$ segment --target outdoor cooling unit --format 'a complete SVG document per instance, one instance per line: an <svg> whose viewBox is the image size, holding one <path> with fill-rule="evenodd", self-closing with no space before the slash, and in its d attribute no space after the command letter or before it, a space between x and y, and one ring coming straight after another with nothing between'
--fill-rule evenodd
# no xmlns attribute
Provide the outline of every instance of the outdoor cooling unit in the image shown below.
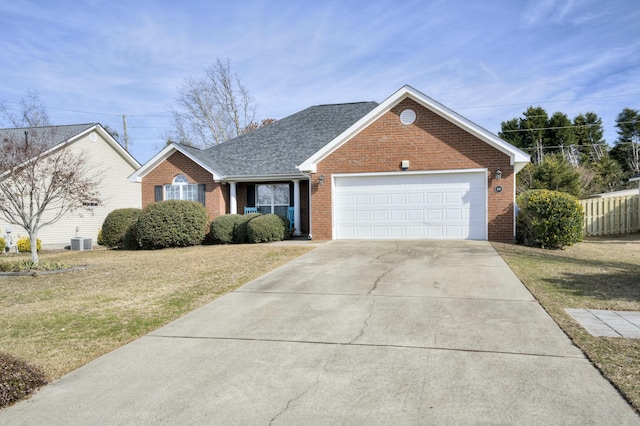
<svg viewBox="0 0 640 426"><path fill-rule="evenodd" d="M92 239L90 238L86 238L79 237L75 238L71 239L70 249L73 251L85 251L92 250Z"/></svg>

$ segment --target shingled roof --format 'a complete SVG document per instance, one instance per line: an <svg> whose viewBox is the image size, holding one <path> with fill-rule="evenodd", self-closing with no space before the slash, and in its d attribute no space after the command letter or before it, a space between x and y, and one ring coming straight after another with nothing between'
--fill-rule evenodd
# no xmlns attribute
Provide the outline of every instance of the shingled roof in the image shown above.
<svg viewBox="0 0 640 426"><path fill-rule="evenodd" d="M33 138L44 143L50 148L62 143L96 125L94 122L87 124L67 125L51 126L16 128L10 128L0 129L0 143L14 143L18 141L24 141L26 131L30 138Z"/></svg>
<svg viewBox="0 0 640 426"><path fill-rule="evenodd" d="M323 105L313 106L266 126L218 145L202 150L182 145L179 147L225 177L240 177L301 174L296 167L376 107L378 102L361 102L357 103Z"/></svg>

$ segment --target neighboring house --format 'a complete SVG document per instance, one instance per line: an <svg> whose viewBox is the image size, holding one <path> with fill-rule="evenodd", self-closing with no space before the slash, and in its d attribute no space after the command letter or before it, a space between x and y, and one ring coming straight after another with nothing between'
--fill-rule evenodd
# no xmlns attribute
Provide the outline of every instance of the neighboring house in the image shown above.
<svg viewBox="0 0 640 426"><path fill-rule="evenodd" d="M101 199L99 205L93 207L93 215L85 210L71 212L54 224L41 228L38 237L42 242L42 246L52 248L69 246L71 238L80 237L91 238L94 245L97 241L98 233L107 214L116 209L134 207L141 208L141 187L129 181L128 177L141 166L100 124L80 124L31 128L9 129L0 129L0 142L6 143L24 138L25 133L39 134L51 138L51 148L70 150L75 153L84 152L93 170L100 172L99 190ZM20 237L29 237L23 228L7 223L0 213L0 236L6 237L7 228L11 229L11 235L14 242Z"/></svg>
<svg viewBox="0 0 640 426"><path fill-rule="evenodd" d="M293 208L295 233L317 239L470 239L500 241L512 241L514 237L515 174L529 162L528 155L408 85L404 86L380 104L373 102L313 106L269 125L216 146L202 150L178 144L170 144L132 175L131 180L142 184L142 206L165 199L189 199L203 202L211 218L228 213L243 213L246 207L255 207L259 212L285 215L289 207Z"/></svg>
<svg viewBox="0 0 640 426"><path fill-rule="evenodd" d="M604 193L594 194L588 197L589 198L604 198L615 197L632 196L640 194L637 188L635 189L628 189L609 192Z"/></svg>

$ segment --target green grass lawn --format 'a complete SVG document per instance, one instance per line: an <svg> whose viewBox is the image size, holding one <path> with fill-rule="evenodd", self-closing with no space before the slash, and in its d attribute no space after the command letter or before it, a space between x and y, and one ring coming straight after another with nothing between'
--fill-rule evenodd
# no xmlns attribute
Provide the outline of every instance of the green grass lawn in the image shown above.
<svg viewBox="0 0 640 426"><path fill-rule="evenodd" d="M607 379L612 382L635 408L640 413L640 339L593 337L565 312L563 308L581 308L629 311L640 311L640 233L618 237L591 238L563 250L545 250L510 244L493 243L495 248L541 304L571 339L588 357Z"/></svg>
<svg viewBox="0 0 640 426"><path fill-rule="evenodd" d="M256 245L229 245L225 246L199 246L151 251L113 251L104 249L88 252L73 252L65 251L42 253L41 261L58 261L71 266L87 265L87 269L51 275L14 277L0 277L0 351L22 359L41 368L51 381L101 355L119 347L248 282L310 250L302 246ZM17 257L1 256L0 261L16 261Z"/></svg>

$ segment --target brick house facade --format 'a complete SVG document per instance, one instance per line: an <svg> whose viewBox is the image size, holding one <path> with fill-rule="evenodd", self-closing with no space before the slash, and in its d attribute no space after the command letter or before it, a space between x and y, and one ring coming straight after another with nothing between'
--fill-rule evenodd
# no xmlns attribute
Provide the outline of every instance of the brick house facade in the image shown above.
<svg viewBox="0 0 640 426"><path fill-rule="evenodd" d="M488 239L492 241L513 241L513 228L515 175L506 155L410 99L405 99L359 133L318 164L316 173L328 180L336 173L395 172L401 170L400 164L402 160L409 160L411 170L437 171L441 170L485 168L489 171L490 189L499 183L503 189L500 193L488 191ZM331 186L314 184L313 189L313 238L332 239L332 195ZM409 108L417 112L417 118L414 124L407 126L400 123L399 112ZM501 180L495 181L494 172L499 169L502 173Z"/></svg>
<svg viewBox="0 0 640 426"><path fill-rule="evenodd" d="M230 213L243 213L245 206L255 206L259 200L257 187L278 186L279 194L295 213L296 234L316 239L357 238L439 238L487 239L493 241L514 241L515 175L530 160L528 155L409 86L405 86L381 103L366 103L323 105L312 107L245 135L206 150L172 144L143 166L131 179L142 183L143 206L157 201L159 185L169 185L178 174L184 175L190 183L204 185L205 205L211 218ZM360 182L369 193L357 193L355 197L387 200L383 208L356 206L345 212L338 182ZM350 217L352 229L368 231L362 234L348 234L341 231L346 216ZM425 199L419 212L407 201L387 201L405 200L416 195ZM395 192L412 186L414 181L421 182L421 194ZM408 112L412 120L406 121L402 115ZM431 188L445 188L435 194ZM381 228L385 233L375 234Z"/></svg>

